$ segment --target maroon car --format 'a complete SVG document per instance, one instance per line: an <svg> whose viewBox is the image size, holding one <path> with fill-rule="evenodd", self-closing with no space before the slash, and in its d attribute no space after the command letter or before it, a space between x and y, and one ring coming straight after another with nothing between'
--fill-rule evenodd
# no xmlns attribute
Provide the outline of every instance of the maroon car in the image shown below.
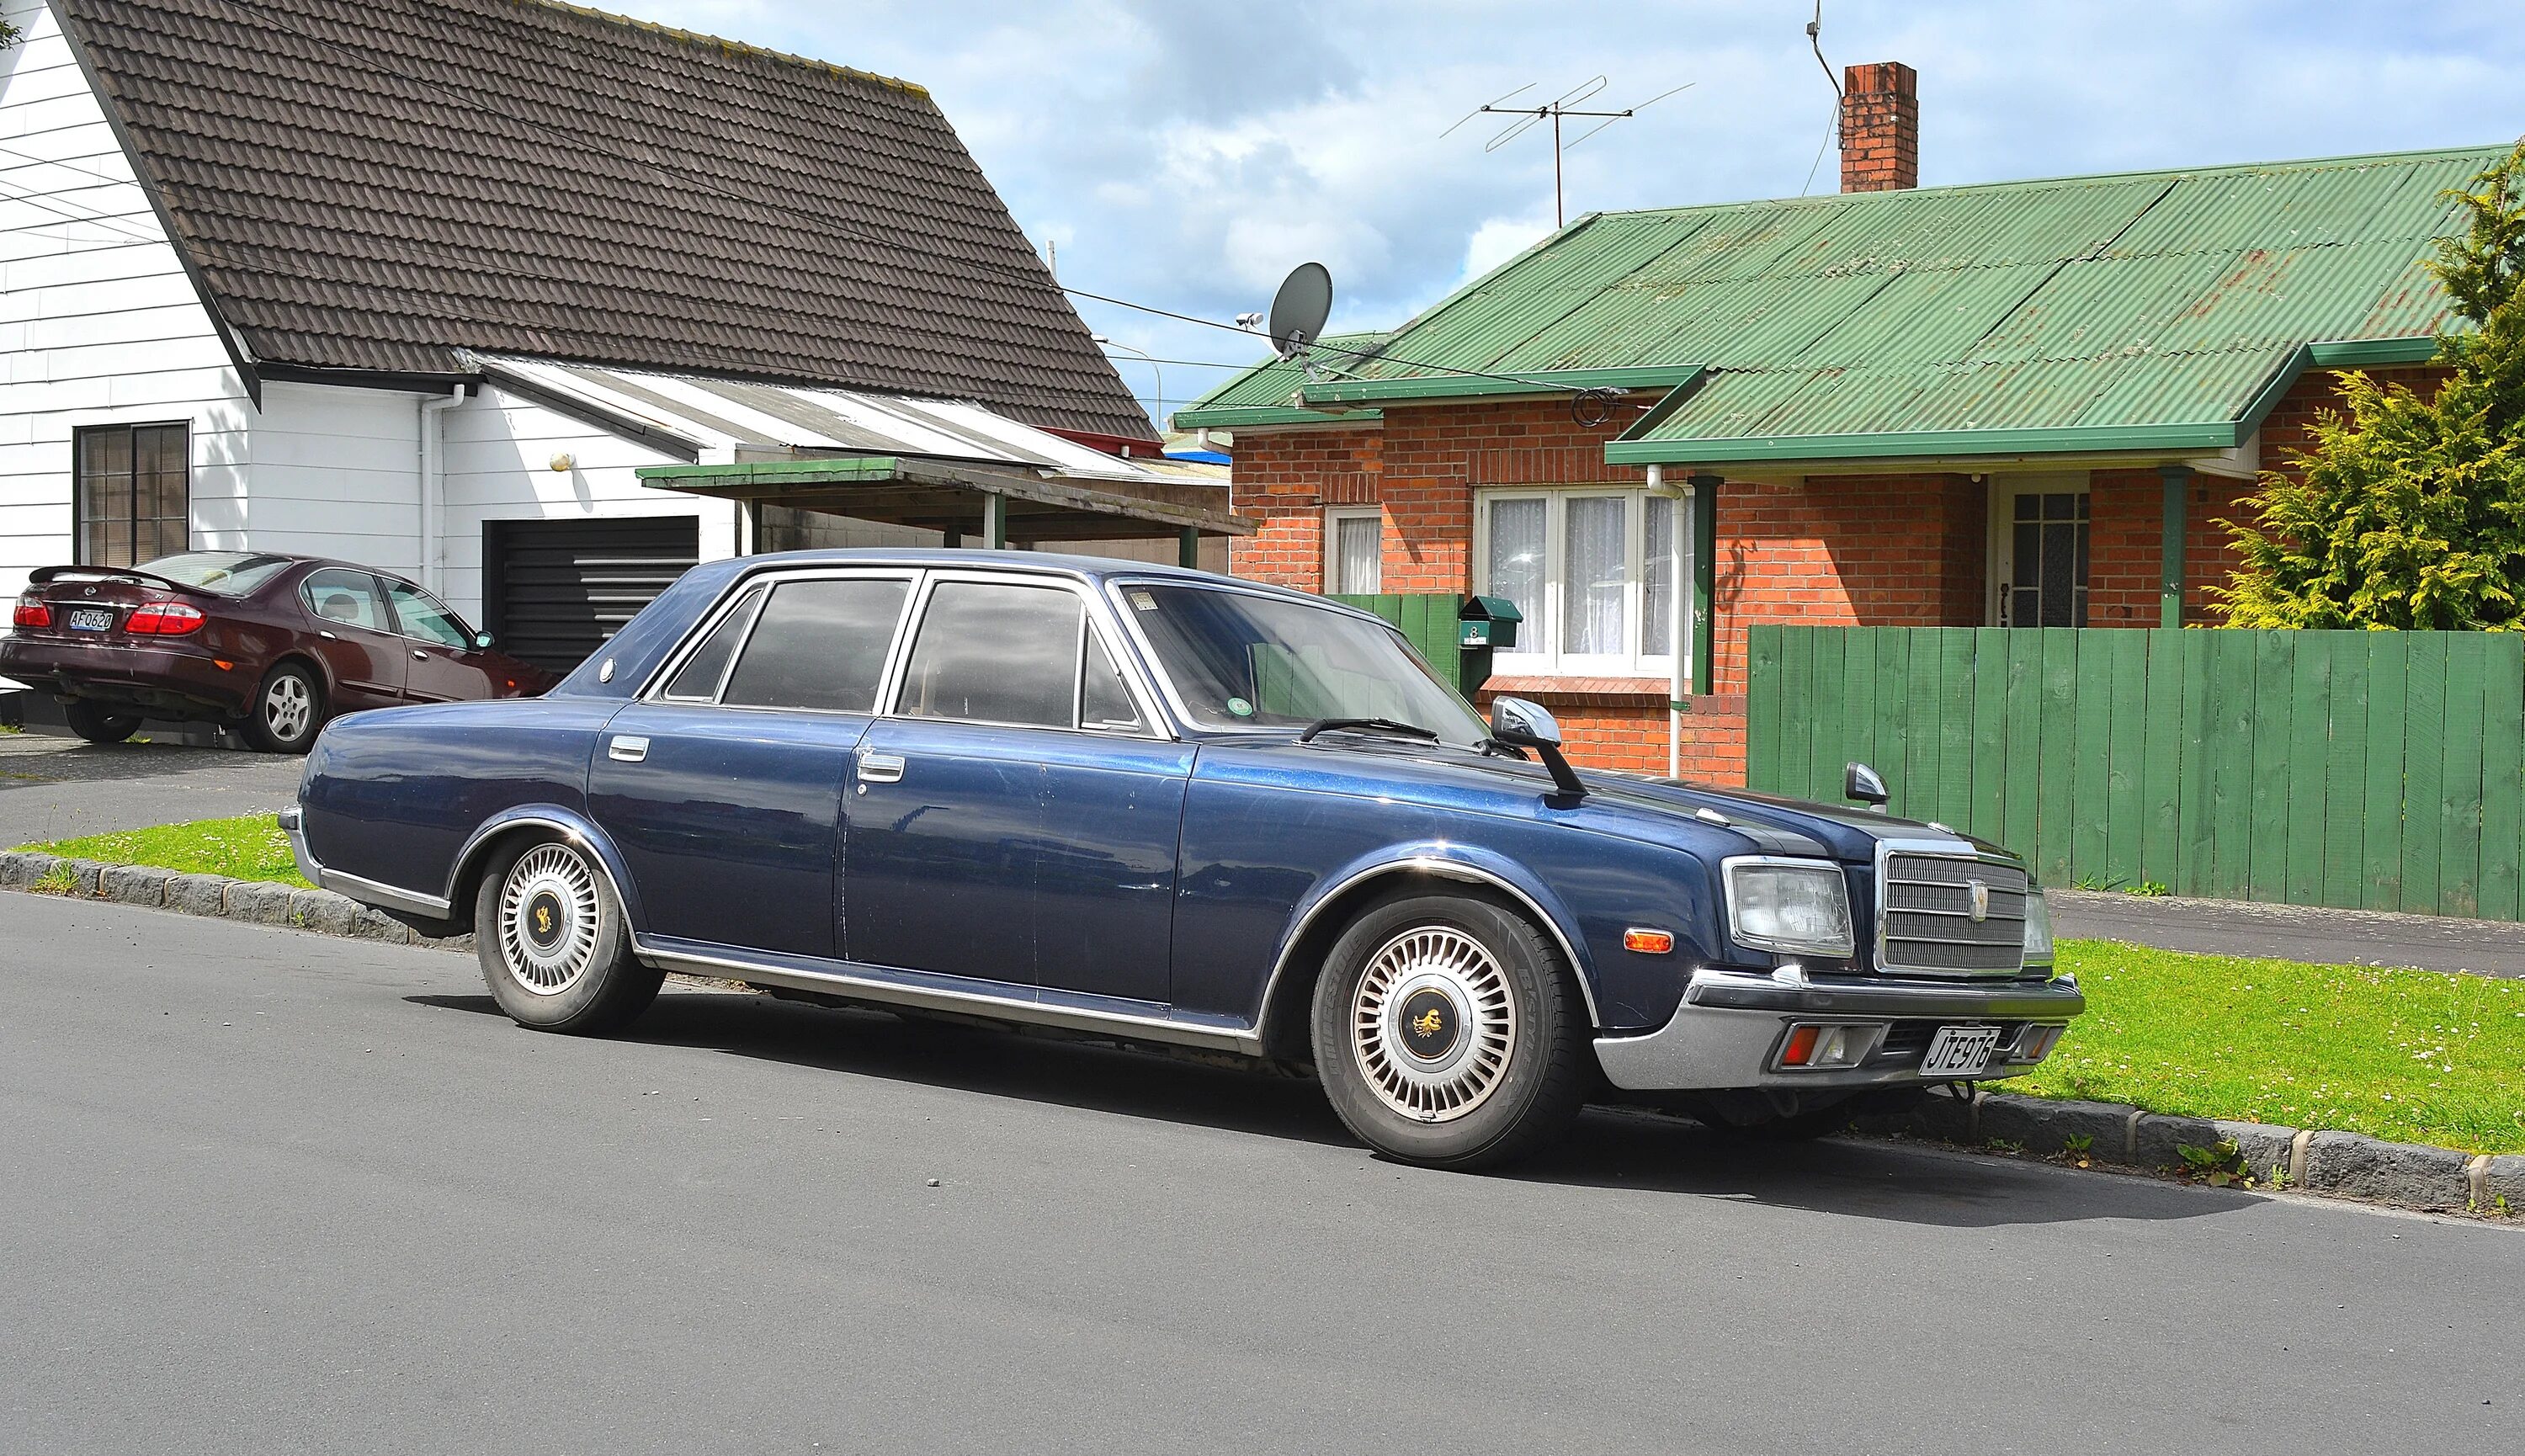
<svg viewBox="0 0 2525 1456"><path fill-rule="evenodd" d="M445 605L408 580L335 561L267 553L197 551L169 556L133 568L57 567L36 570L13 613L14 635L0 637L0 674L62 698L72 729L94 742L120 742L135 730L143 717L228 724L266 752L304 753L329 717L352 711L397 704L540 695L558 676L497 651Z"/></svg>

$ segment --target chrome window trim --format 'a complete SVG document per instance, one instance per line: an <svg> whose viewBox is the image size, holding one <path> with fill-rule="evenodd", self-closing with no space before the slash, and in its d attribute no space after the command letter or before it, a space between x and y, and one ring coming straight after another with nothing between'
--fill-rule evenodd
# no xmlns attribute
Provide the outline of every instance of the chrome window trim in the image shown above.
<svg viewBox="0 0 2525 1456"><path fill-rule="evenodd" d="M1856 907L1850 903L1846 867L1839 861L1809 856L1754 854L1723 857L1720 861L1721 889L1720 908L1729 938L1740 946L1781 955L1838 958L1857 956L1857 948L1855 921ZM1770 937L1750 936L1734 922L1735 882L1739 869L1772 866L1830 872L1842 886L1851 931L1850 942L1838 950L1820 946L1780 941Z"/></svg>
<svg viewBox="0 0 2525 1456"><path fill-rule="evenodd" d="M715 602L702 629L695 633L689 647L677 658L675 671L661 675L656 696L643 701L689 706L718 705L735 667L769 597L773 583L757 577L743 581L745 589L720 604ZM736 613L747 609L750 602L752 615L742 628L707 696L683 696L672 693L671 685L685 666Z"/></svg>
<svg viewBox="0 0 2525 1456"><path fill-rule="evenodd" d="M1311 607L1342 614L1381 628L1411 652L1411 643L1392 623L1327 598L1278 589L1260 589L1225 578L1214 580L1193 580L1177 577L1121 577L1105 579L1110 607L1127 627L1131 641L1152 679L1159 685L1176 725L1187 731L1231 738L1281 738L1297 730L1293 727L1213 728L1201 725L1184 702L1128 603L1126 593L1131 587L1144 586L1217 591ZM1461 699L1461 690L1446 683L1431 671L1431 680ZM1483 716L1467 702L1466 709L1479 723Z"/></svg>
<svg viewBox="0 0 2525 1456"><path fill-rule="evenodd" d="M1096 595L1085 581L1071 575L1012 568L936 568L926 573L915 595L909 623L900 628L879 694L877 718L910 724L948 724L1040 732L1085 733L1098 738L1154 741L1178 741L1162 716L1156 713L1148 689L1120 653L1113 654L1144 722L1140 731L1086 728L1079 722L1080 678L1084 661L1074 652L1071 722L1067 726L1003 722L911 714L900 712L900 699L911 657L938 586L953 583L997 584L1065 591L1079 601L1083 623L1098 622ZM1109 654L1114 650L1109 632L1105 638Z"/></svg>
<svg viewBox="0 0 2525 1456"><path fill-rule="evenodd" d="M877 702L884 702L884 689L905 641L906 621L920 589L921 568L908 566L871 565L865 567L816 567L765 570L739 576L646 678L632 700L645 705L722 708L730 711L809 714L819 716L878 716L872 713L855 715L844 710L773 705L727 704L723 700L726 685L760 623L762 609L758 609L721 677L718 694L709 701L665 697L664 690L688 658L707 640L709 632L743 600L746 590L758 584L765 586L764 605L767 607L772 589L787 582L826 579L892 579L905 581L907 588L879 678Z"/></svg>
<svg viewBox="0 0 2525 1456"><path fill-rule="evenodd" d="M1885 838L1875 844L1871 866L1874 888L1873 969L1882 974L1968 983L2021 976L2026 966L2020 941L2016 968L1977 972L1946 968L1896 967L1888 964L1888 868L1891 857L1905 855L1987 864L2015 870L2025 877L2027 897L2042 893L2029 865L2016 856L1982 850L1967 840L1956 838Z"/></svg>

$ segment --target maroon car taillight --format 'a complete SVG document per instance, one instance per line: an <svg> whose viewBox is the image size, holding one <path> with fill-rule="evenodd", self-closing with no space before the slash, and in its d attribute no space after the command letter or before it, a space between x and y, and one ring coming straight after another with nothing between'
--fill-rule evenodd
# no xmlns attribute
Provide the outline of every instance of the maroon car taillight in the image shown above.
<svg viewBox="0 0 2525 1456"><path fill-rule="evenodd" d="M18 600L13 613L13 626L17 628L47 628L53 627L53 617L50 608L44 603L30 597Z"/></svg>
<svg viewBox="0 0 2525 1456"><path fill-rule="evenodd" d="M174 601L158 601L144 604L134 609L124 625L126 633L149 635L185 635L200 629L205 622L204 614L188 604Z"/></svg>

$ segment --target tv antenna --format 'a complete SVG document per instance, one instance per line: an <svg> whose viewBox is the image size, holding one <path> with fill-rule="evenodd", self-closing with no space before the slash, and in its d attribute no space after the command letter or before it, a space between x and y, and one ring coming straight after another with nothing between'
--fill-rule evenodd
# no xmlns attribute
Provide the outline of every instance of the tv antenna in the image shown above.
<svg viewBox="0 0 2525 1456"><path fill-rule="evenodd" d="M1609 87L1608 77L1601 74L1550 102L1531 106L1511 106L1505 103L1533 88L1533 83L1521 86L1468 113L1441 133L1442 138L1481 114L1505 115L1516 118L1484 145L1485 153L1494 152L1548 120L1552 123L1554 148L1556 227L1566 225L1563 193L1562 153L1620 120L1635 117L1640 111L1698 83L1688 82L1618 111L1586 109L1585 105ZM1563 143L1563 119L1568 118L1597 119L1597 125Z"/></svg>

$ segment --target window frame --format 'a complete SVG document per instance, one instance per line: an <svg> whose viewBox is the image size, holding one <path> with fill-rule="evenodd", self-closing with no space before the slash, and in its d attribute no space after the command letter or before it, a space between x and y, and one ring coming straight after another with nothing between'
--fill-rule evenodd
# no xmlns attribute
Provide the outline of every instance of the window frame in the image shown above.
<svg viewBox="0 0 2525 1456"><path fill-rule="evenodd" d="M1493 671L1502 675L1555 677L1609 677L1670 679L1676 666L1675 653L1645 653L1649 548L1646 537L1649 490L1644 486L1595 485L1507 485L1477 488L1473 493L1473 527L1469 569L1474 594L1490 593L1491 506L1496 502L1541 500L1545 507L1543 599L1537 611L1520 624L1518 647L1494 651ZM1617 498L1625 501L1622 636L1630 650L1614 654L1567 652L1562 645L1571 598L1566 567L1568 505L1572 500ZM1673 590L1687 592L1688 563L1680 539L1674 543ZM1684 499L1673 504L1676 533L1689 531L1690 513ZM1684 636L1690 639L1689 595Z"/></svg>
<svg viewBox="0 0 2525 1456"><path fill-rule="evenodd" d="M879 717L907 723L945 724L1026 731L1079 733L1101 738L1164 739L1171 736L1158 729L1163 721L1124 654L1117 652L1110 631L1099 622L1093 593L1080 579L1041 573L942 569L925 572L916 588L910 623L898 630L877 701L884 707ZM901 713L901 697L913 651L939 586L949 584L994 584L1035 589L1053 588L1070 593L1080 606L1082 635L1075 640L1070 656L1073 672L1070 698L1070 722L1066 727ZM1119 670L1143 721L1137 730L1086 728L1082 721L1085 655L1083 631L1095 631Z"/></svg>
<svg viewBox="0 0 2525 1456"><path fill-rule="evenodd" d="M476 644L480 631L434 594L409 580L383 573L371 573L395 635L406 640L450 651L469 652L480 650ZM393 589L400 585L434 606L457 626L464 639L461 644L451 645L436 638L417 635L404 628L402 614L395 604Z"/></svg>
<svg viewBox="0 0 2525 1456"><path fill-rule="evenodd" d="M136 435L141 430L172 429L178 432L183 476L179 517L151 516L153 524L176 518L184 527L177 552L194 550L190 511L192 469L190 419L111 423L78 427L72 429L70 473L73 513L73 562L77 565L119 570L91 558L88 542L91 520L87 507L86 477L83 464L87 439L118 431L126 435L128 458L136 458ZM135 462L126 472L127 512L124 523L132 530L131 560L122 566L133 567L173 552L153 551L144 555L137 549L138 470Z"/></svg>
<svg viewBox="0 0 2525 1456"><path fill-rule="evenodd" d="M395 621L390 602L378 574L364 568L348 566L321 566L300 577L296 592L299 602L310 618L325 630L342 628L388 636L401 636L390 625ZM332 574L349 575L365 580L371 604L382 624L375 627L324 617L313 598L319 578Z"/></svg>
<svg viewBox="0 0 2525 1456"><path fill-rule="evenodd" d="M902 581L907 587L878 679L875 702L885 703L895 665L906 639L906 624L918 594L921 573L912 568L869 567L815 569L749 573L734 579L687 632L643 684L634 699L644 705L702 708L750 713L794 713L826 716L882 716L877 714L852 715L833 709L755 704L728 704L722 699L737 664L741 662L774 590L788 582L833 579L870 579ZM749 591L760 584L765 590L733 648L710 698L668 697L666 691L688 659L701 648L724 619L746 603Z"/></svg>
<svg viewBox="0 0 2525 1456"><path fill-rule="evenodd" d="M1324 595L1373 595L1382 593L1382 551L1385 532L1383 505L1349 505L1323 507L1322 542L1323 546L1322 579L1325 584ZM1365 592L1345 580L1337 584L1339 560L1339 523L1362 520L1374 522L1377 529L1378 561L1378 584Z"/></svg>

